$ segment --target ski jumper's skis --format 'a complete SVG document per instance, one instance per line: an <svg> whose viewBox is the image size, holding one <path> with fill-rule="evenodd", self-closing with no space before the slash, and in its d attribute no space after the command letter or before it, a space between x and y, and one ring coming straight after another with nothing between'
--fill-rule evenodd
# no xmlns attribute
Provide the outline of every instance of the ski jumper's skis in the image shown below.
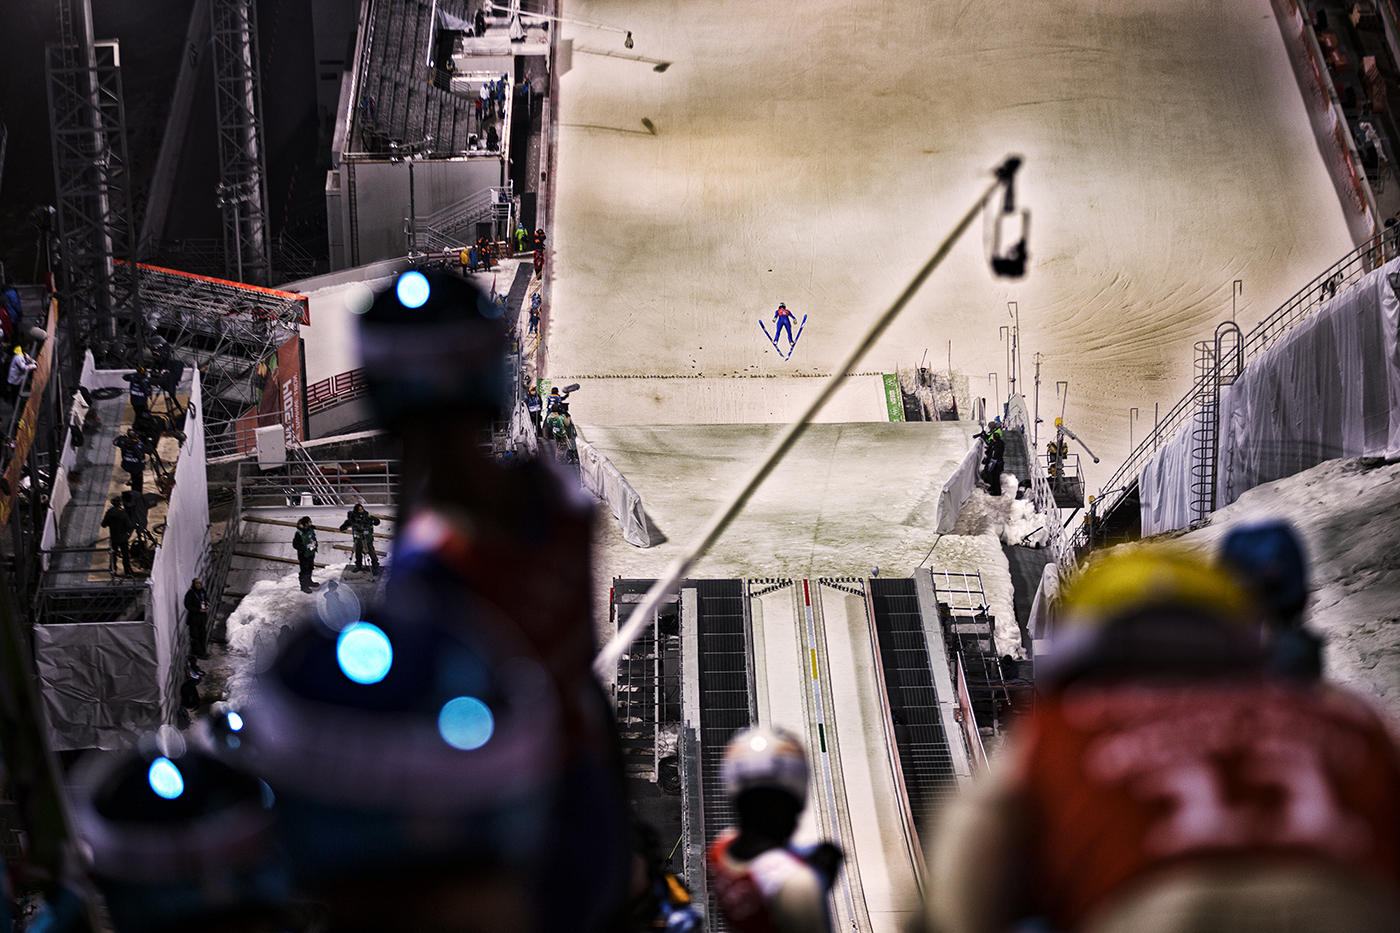
<svg viewBox="0 0 1400 933"><path fill-rule="evenodd" d="M771 342L779 356L786 359L776 340L776 338L769 333L763 320L759 320L760 327L767 339Z"/></svg>
<svg viewBox="0 0 1400 933"><path fill-rule="evenodd" d="M800 338L808 316L804 314L803 318L799 325L796 336L792 340L789 350L783 359L790 360L792 353L795 348L796 343ZM776 339L775 344L776 347Z"/></svg>

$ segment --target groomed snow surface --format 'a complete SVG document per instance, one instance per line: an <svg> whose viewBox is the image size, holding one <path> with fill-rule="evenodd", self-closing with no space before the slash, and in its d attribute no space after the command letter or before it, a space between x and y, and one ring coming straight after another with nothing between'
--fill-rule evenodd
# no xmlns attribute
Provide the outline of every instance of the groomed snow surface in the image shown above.
<svg viewBox="0 0 1400 933"><path fill-rule="evenodd" d="M1057 416L1056 380L1070 381L1065 420L1104 460L1087 472L1093 492L1129 447L1129 407L1138 406L1137 438L1151 425L1154 401L1168 411L1191 382L1193 344L1230 315L1232 280L1243 280L1238 320L1252 325L1352 247L1341 204L1317 147L1269 0L1076 0L1070 3L908 3L891 0L811 0L801 3L569 0L566 16L631 29L636 47L624 51L616 34L565 24L560 34L573 42L556 100L557 142L546 373L559 383L603 375L572 406L579 423L616 424L615 412L640 404L651 423L714 421L730 391L755 400L762 378L829 372L921 266L982 188L991 167L1012 151L1025 156L1018 200L1032 210L1029 275L1018 283L991 277L978 220L860 367L872 372L946 363L970 377L973 395L992 397L990 372L1006 391L1006 347L998 335L1014 299L1020 310L1023 389L1032 397L1032 354L1043 353L1041 418ZM783 362L758 327L781 301L809 320L791 361ZM715 378L712 403L691 406L673 382ZM756 408L720 420L768 421Z"/></svg>

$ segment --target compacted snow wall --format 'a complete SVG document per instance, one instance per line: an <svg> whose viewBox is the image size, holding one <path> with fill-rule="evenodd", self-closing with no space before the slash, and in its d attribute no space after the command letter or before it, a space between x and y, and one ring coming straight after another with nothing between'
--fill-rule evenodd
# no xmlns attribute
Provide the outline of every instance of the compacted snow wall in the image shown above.
<svg viewBox="0 0 1400 933"><path fill-rule="evenodd" d="M1400 459L1400 339L1397 335L1400 303L1389 278L1400 271L1400 259L1368 274L1296 325L1250 363L1233 385L1221 387L1216 507L1228 505L1249 489L1335 458L1368 456ZM1191 522L1192 433L1196 426L1193 418L1146 463L1138 476L1144 536L1185 527Z"/></svg>

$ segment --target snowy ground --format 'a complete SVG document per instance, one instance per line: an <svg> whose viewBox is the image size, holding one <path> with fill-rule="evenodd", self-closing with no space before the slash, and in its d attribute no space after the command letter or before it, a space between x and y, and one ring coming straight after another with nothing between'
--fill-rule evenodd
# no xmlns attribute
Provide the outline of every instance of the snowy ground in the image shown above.
<svg viewBox="0 0 1400 933"><path fill-rule="evenodd" d="M916 365L925 350L971 376L973 393L988 396L990 372L1006 390L1006 351L998 336L1010 299L1019 302L1024 385L1030 395L1031 354L1042 352L1043 417L1052 412L1056 380L1070 381L1066 420L1104 460L1088 477L1095 489L1129 446L1128 407L1139 406L1138 436L1151 421L1154 401L1169 409L1190 381L1192 344L1230 313L1231 281L1243 280L1239 320L1255 322L1352 246L1338 199L1313 139L1269 0L1093 0L1028 4L816 0L798 5L572 0L566 15L632 29L637 46L624 53L613 34L571 25L572 67L560 80L548 375L560 382L587 375L619 377L590 387L594 397L649 398L657 375L826 373L848 349L855 334L895 296L980 188L985 172L1009 151L1026 156L1020 196L1033 210L1030 275L1020 284L990 278L978 223L864 363L871 371ZM757 326L780 301L810 320L791 362L779 361ZM628 54L672 63L663 74ZM749 392L738 380L709 391Z"/></svg>
<svg viewBox="0 0 1400 933"><path fill-rule="evenodd" d="M1236 523L1264 518L1288 518L1298 526L1313 562L1312 596L1308 612L1309 626L1328 640L1323 660L1327 678L1375 699L1389 714L1393 726L1400 730L1400 546L1400 463L1380 464L1373 460L1345 459L1328 461L1302 473L1257 487L1215 514L1209 526L1181 537L1182 541L1201 548L1214 548L1226 530Z"/></svg>

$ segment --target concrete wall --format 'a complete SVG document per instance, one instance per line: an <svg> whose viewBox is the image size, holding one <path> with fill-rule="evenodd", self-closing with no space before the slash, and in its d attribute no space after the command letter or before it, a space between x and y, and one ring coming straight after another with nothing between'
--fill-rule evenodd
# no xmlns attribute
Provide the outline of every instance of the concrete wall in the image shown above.
<svg viewBox="0 0 1400 933"><path fill-rule="evenodd" d="M409 213L409 164L377 161L347 163L328 173L326 192L332 268L337 269L405 255L405 221ZM494 155L439 161L421 161L414 165L415 204L418 217L423 217L486 188L503 185L506 179L504 159ZM350 217L352 209L355 215L358 256L353 253ZM354 195L351 199L349 180L351 171L354 177Z"/></svg>

